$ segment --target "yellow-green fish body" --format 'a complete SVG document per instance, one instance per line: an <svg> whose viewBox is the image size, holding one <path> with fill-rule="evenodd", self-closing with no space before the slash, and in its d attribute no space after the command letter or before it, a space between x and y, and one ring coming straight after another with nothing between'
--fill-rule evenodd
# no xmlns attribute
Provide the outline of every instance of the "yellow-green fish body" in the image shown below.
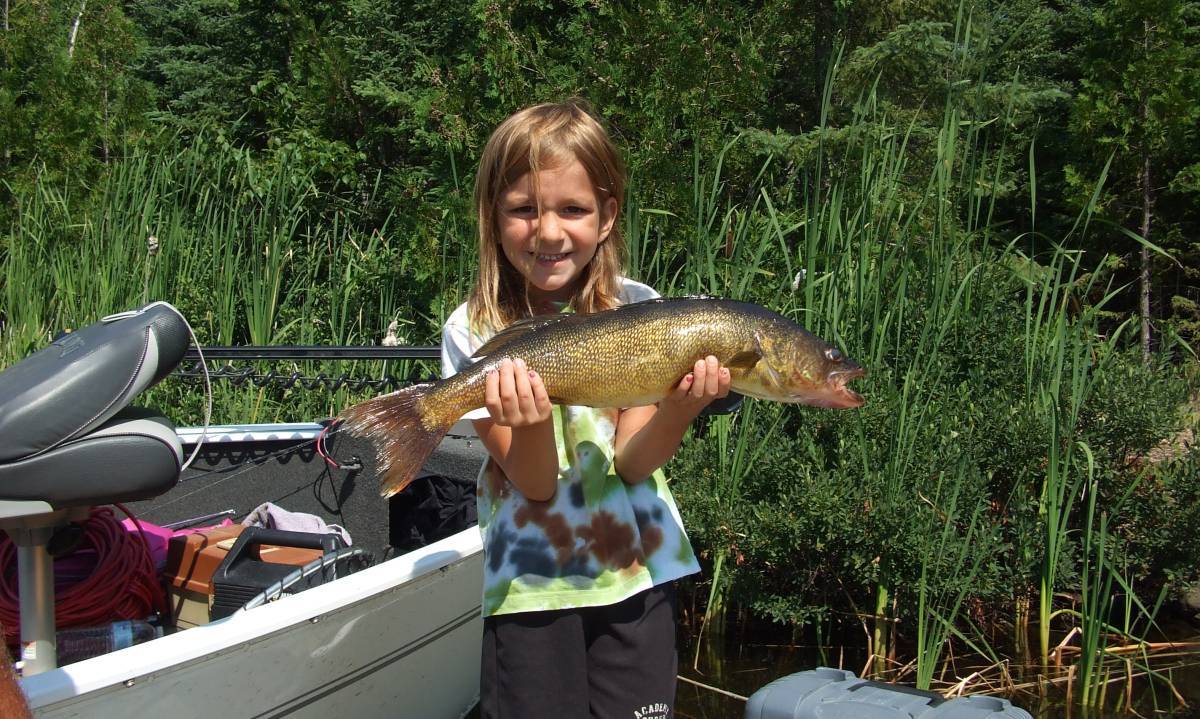
<svg viewBox="0 0 1200 719"><path fill-rule="evenodd" d="M653 404L667 395L699 360L711 354L730 370L732 390L756 398L834 408L861 406L863 399L845 385L864 372L836 349L791 320L755 304L711 298L654 299L592 314L562 314L523 320L498 333L476 352L479 362L446 380L413 386L351 407L342 416L346 428L355 434L371 437L380 449L381 465L387 467L382 493L387 497L406 486L445 432L465 413L484 406L485 376L505 358L519 358L539 374L553 403L599 407L627 407Z"/></svg>

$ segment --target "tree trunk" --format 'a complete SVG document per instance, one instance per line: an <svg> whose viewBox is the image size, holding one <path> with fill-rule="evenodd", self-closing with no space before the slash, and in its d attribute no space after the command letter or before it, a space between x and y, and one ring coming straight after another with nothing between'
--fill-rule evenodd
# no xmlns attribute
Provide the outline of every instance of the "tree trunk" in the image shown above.
<svg viewBox="0 0 1200 719"><path fill-rule="evenodd" d="M1149 365L1151 348L1151 253L1147 246L1143 244L1140 254L1140 298L1139 309L1141 324L1141 338L1143 361ZM1146 242L1150 241L1152 199L1150 162L1149 153L1143 148L1141 179L1142 189L1142 211L1141 236Z"/></svg>
<svg viewBox="0 0 1200 719"><path fill-rule="evenodd" d="M1150 361L1151 341L1151 273L1150 269L1151 257L1149 248L1143 243L1140 254L1139 312L1141 327L1141 338L1143 361L1148 365ZM1142 209L1141 235L1145 243L1150 242L1152 201L1149 137L1144 134L1141 144L1141 169ZM1140 101L1140 111L1143 129L1143 133L1148 133L1149 123L1149 113L1148 100L1143 92ZM1149 50L1150 23L1147 19L1144 23L1144 51L1148 56Z"/></svg>
<svg viewBox="0 0 1200 719"><path fill-rule="evenodd" d="M9 12L10 4L9 0L4 0L3 13L3 29L6 35L10 29L9 24ZM11 148L6 144L3 153L3 164L7 166L11 157ZM8 68L7 38L6 40L6 50L1 67Z"/></svg>
<svg viewBox="0 0 1200 719"><path fill-rule="evenodd" d="M86 0L84 0L77 15L76 16L71 29L68 40L68 56L73 58L73 52L75 47L77 34L81 19L86 7Z"/></svg>

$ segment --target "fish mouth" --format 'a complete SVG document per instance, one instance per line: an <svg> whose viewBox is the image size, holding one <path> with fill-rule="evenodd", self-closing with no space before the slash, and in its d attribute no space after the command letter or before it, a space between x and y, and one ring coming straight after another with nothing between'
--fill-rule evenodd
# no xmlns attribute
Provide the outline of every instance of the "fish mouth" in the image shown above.
<svg viewBox="0 0 1200 719"><path fill-rule="evenodd" d="M771 392L754 394L738 388L742 393L763 398L802 404L810 406L831 409L850 409L860 407L866 402L864 397L848 387L846 383L865 375L865 370L855 366L845 369L831 372L826 375L825 382L798 388L791 393L782 397Z"/></svg>
<svg viewBox="0 0 1200 719"><path fill-rule="evenodd" d="M828 397L829 404L823 405L831 408L846 409L861 407L865 402L865 398L854 390L846 386L848 382L861 378L866 374L862 367L855 367L830 373L827 378L828 385L831 391Z"/></svg>

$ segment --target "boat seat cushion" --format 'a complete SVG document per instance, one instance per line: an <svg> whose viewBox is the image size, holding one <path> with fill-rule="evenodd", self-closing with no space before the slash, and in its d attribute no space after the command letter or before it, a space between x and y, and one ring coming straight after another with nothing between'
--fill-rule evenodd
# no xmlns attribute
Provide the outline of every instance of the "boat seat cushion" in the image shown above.
<svg viewBox="0 0 1200 719"><path fill-rule="evenodd" d="M155 411L136 408L127 408L85 436L67 441L52 449L21 460L0 463L0 500L18 501L39 500L47 502L55 509L137 500L159 495L175 485L179 476L183 455L181 443L172 424Z"/></svg>
<svg viewBox="0 0 1200 719"><path fill-rule="evenodd" d="M190 334L183 316L170 304L158 302L110 321L101 321L62 336L48 346L0 372L0 464L24 460L84 436L114 416L138 394L170 373L180 362L189 345Z"/></svg>

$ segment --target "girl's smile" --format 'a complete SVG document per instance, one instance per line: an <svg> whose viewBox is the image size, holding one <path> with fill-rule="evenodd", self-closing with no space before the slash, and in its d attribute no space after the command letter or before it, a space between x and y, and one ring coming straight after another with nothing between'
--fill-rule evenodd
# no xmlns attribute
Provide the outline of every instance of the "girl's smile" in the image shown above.
<svg viewBox="0 0 1200 719"><path fill-rule="evenodd" d="M536 187L531 173L527 173L501 193L497 205L497 227L504 255L530 284L529 299L536 309L545 310L553 303L570 299L577 282L600 246L607 238L615 220L618 207L617 199L609 197L601 200L584 166L577 159L567 163L538 172Z"/></svg>

